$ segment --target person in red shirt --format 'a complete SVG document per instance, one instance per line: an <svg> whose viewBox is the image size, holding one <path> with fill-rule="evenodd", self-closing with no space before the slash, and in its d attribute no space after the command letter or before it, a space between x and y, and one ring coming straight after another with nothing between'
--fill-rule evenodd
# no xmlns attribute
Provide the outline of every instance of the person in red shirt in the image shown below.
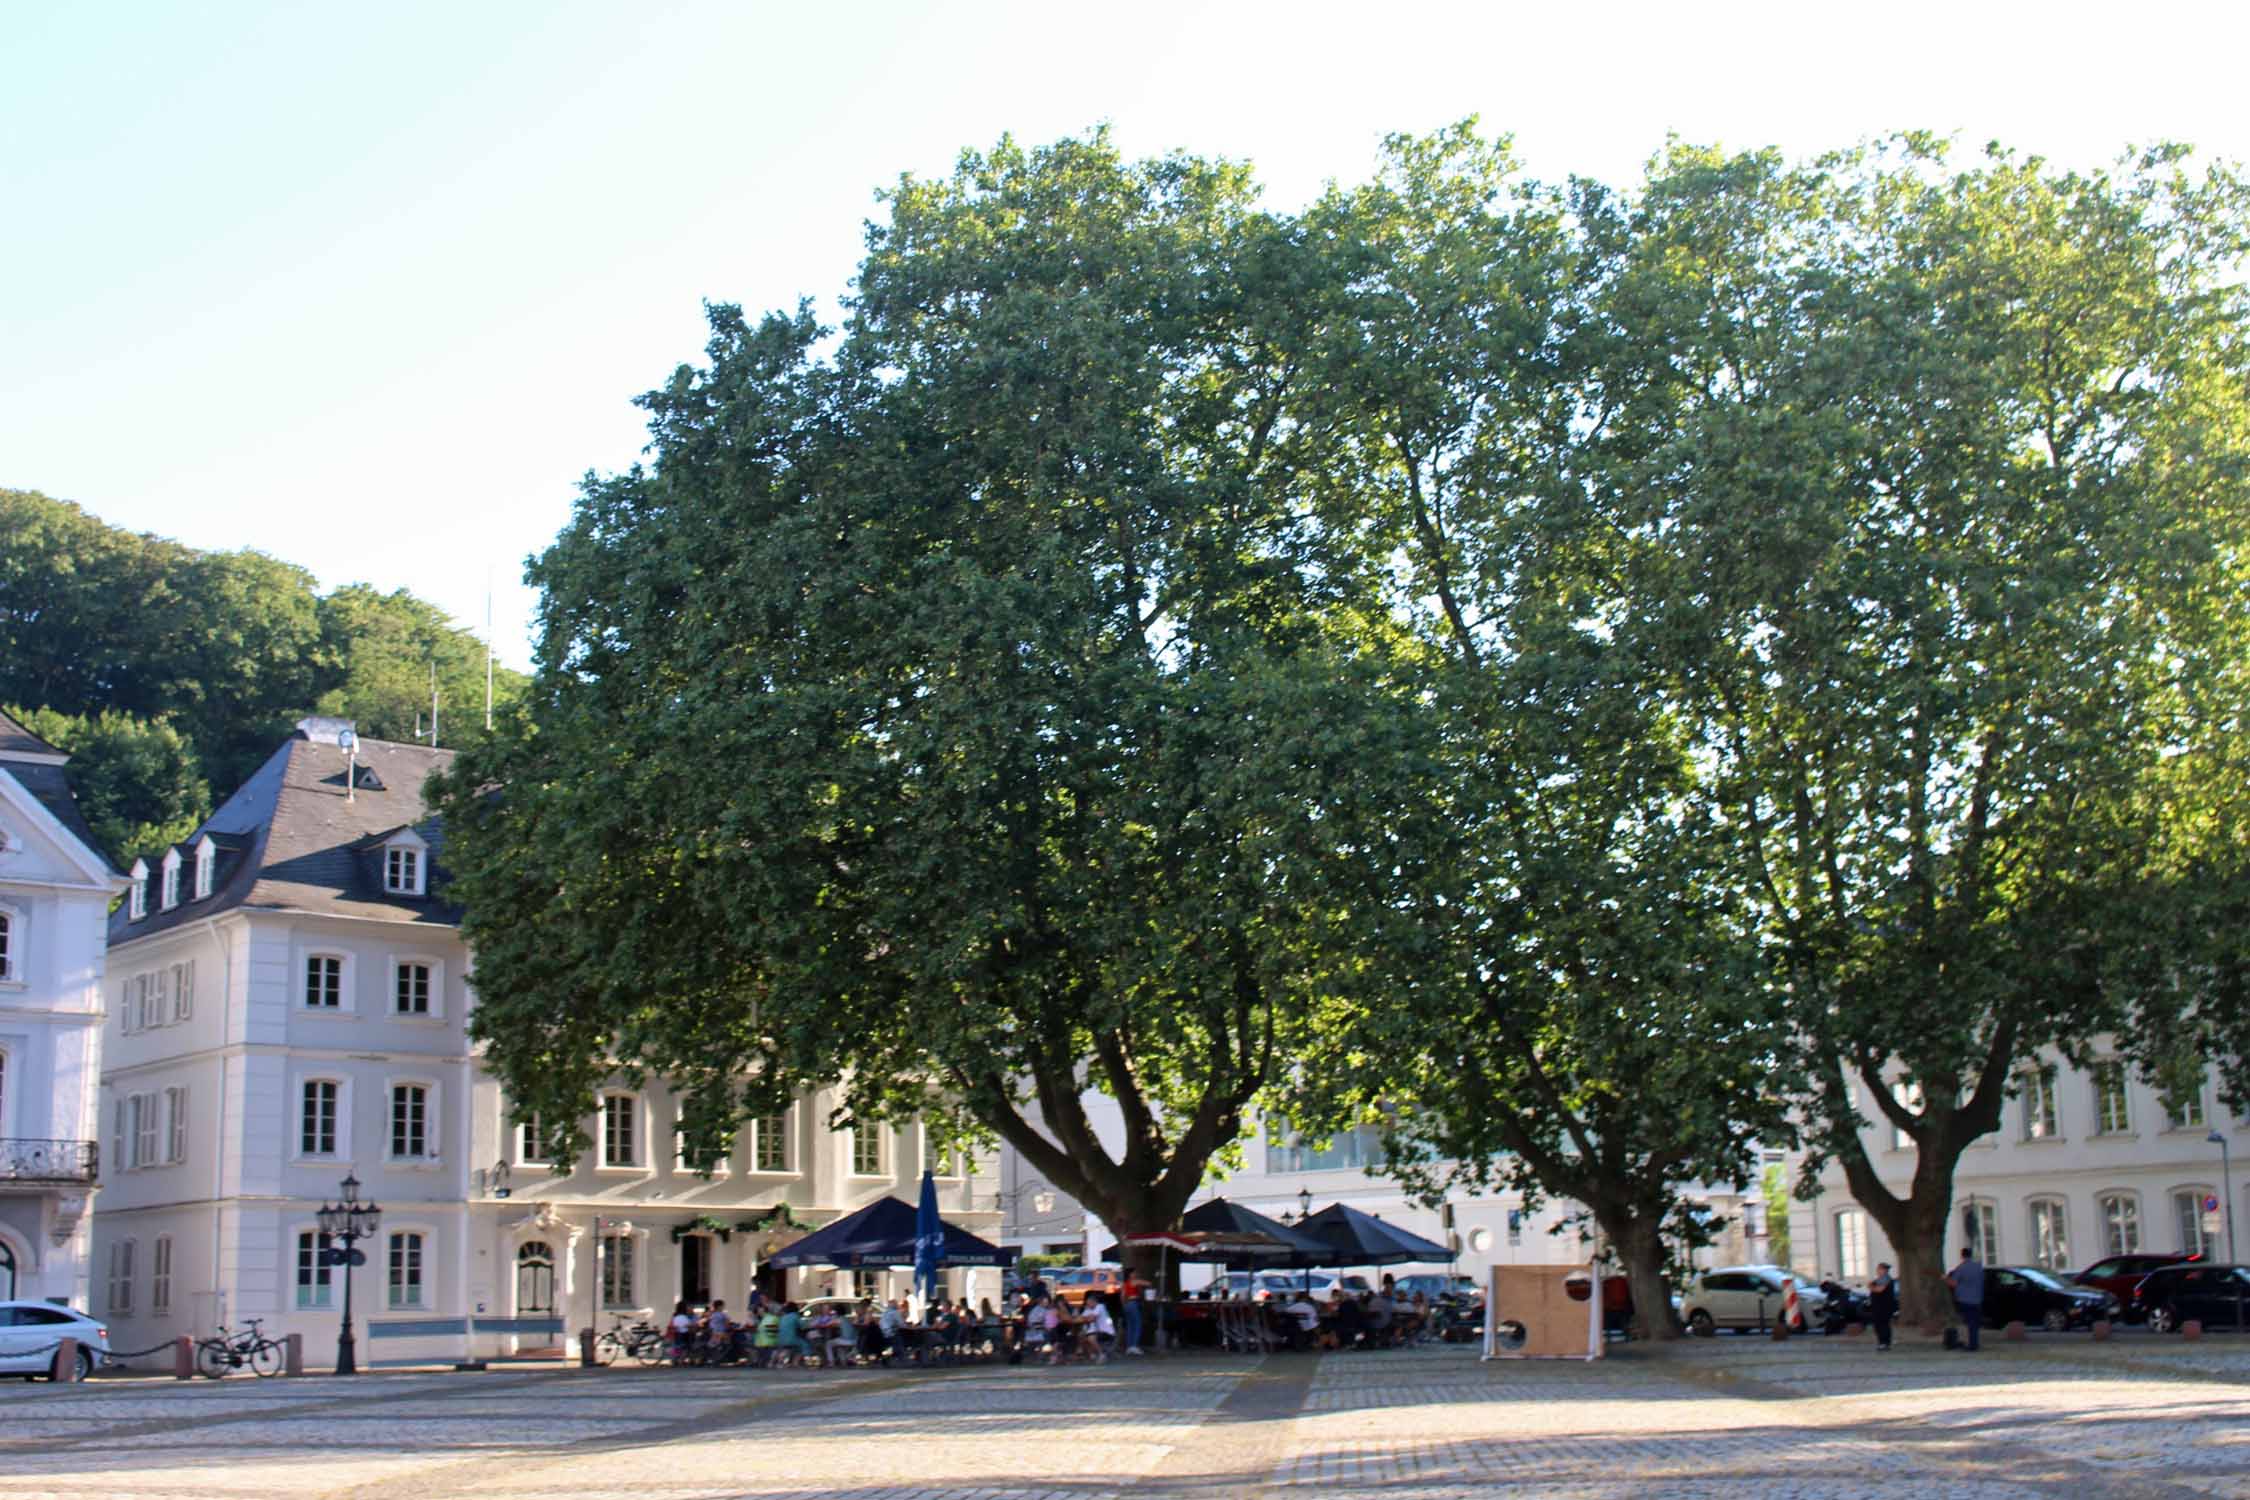
<svg viewBox="0 0 2250 1500"><path fill-rule="evenodd" d="M1141 1305L1147 1285L1139 1280L1135 1271L1128 1267L1124 1273L1120 1289L1123 1344L1124 1352L1129 1355L1141 1355Z"/></svg>

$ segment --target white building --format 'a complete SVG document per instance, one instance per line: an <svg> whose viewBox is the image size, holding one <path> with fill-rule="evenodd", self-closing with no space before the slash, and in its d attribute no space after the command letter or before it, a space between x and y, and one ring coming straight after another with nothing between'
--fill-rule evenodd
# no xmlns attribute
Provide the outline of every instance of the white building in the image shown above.
<svg viewBox="0 0 2250 1500"><path fill-rule="evenodd" d="M95 1086L100 1062L105 913L124 882L97 847L71 795L65 772L67 756L0 713L0 1299L38 1297L88 1307L88 1208L99 1177L95 1125Z"/></svg>
<svg viewBox="0 0 2250 1500"><path fill-rule="evenodd" d="M2246 1120L2226 1117L2210 1079L2175 1111L2120 1058L2103 1058L2084 1071L2051 1056L2021 1074L2001 1130L1969 1146L1958 1167L1946 1262L1971 1246L1987 1264L2028 1265L2059 1271L2080 1270L2107 1256L2138 1251L2230 1254L2224 1235L2228 1195L2216 1133L2228 1142L2231 1157L2250 1144ZM1840 1168L1831 1164L1821 1179L1821 1194L1792 1211L1792 1237L1815 1258L1819 1273L1848 1281L1864 1278L1875 1262L1900 1259L1874 1220L1853 1200ZM1916 1165L1913 1144L1868 1102L1861 1104L1863 1143L1886 1186L1903 1195ZM2249 1163L2237 1162L2232 1196L2238 1209L2250 1191Z"/></svg>
<svg viewBox="0 0 2250 1500"><path fill-rule="evenodd" d="M361 740L347 756L335 721L308 720L184 845L132 874L131 896L111 924L112 1029L102 1083L116 1169L96 1232L97 1307L127 1349L256 1316L270 1334L301 1332L317 1362L338 1331L343 1270L324 1264L316 1212L350 1173L383 1213L353 1286L362 1364L544 1345L595 1320L719 1296L739 1302L755 1280L784 1289L758 1262L773 1247L889 1191L912 1200L928 1148L918 1128L833 1132L819 1098L751 1128L707 1179L679 1161L674 1100L660 1087L613 1090L587 1125L596 1149L567 1176L553 1173L466 1041L472 963L443 890L443 835L422 804L423 783L451 754L425 746ZM998 1215L968 1213L968 1178L945 1173L940 1204L965 1228L993 1227ZM830 1278L801 1272L788 1291L825 1290Z"/></svg>

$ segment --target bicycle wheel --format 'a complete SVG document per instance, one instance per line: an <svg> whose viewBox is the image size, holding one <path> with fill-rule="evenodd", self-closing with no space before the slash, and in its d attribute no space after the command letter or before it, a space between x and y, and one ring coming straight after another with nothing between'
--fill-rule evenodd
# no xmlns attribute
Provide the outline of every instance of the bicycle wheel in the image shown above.
<svg viewBox="0 0 2250 1500"><path fill-rule="evenodd" d="M597 1364L606 1366L614 1362L623 1351L622 1342L614 1332L607 1332L598 1336L594 1343L594 1359Z"/></svg>
<svg viewBox="0 0 2250 1500"><path fill-rule="evenodd" d="M631 1354L641 1365L656 1365L664 1362L666 1358L666 1341L662 1336L652 1331L647 1331L635 1337L630 1347Z"/></svg>
<svg viewBox="0 0 2250 1500"><path fill-rule="evenodd" d="M230 1355L226 1345L218 1339L205 1339L196 1345L196 1366L198 1373L208 1378L216 1379L223 1378L232 1367Z"/></svg>
<svg viewBox="0 0 2250 1500"><path fill-rule="evenodd" d="M284 1365L284 1348L278 1341L261 1338L251 1351L250 1356L251 1367L258 1377L267 1378L278 1374Z"/></svg>

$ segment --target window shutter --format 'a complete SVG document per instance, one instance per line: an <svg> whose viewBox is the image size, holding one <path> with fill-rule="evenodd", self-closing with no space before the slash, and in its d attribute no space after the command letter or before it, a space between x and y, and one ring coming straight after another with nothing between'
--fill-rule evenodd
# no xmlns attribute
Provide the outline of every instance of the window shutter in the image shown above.
<svg viewBox="0 0 2250 1500"><path fill-rule="evenodd" d="M125 1096L119 1095L113 1100L113 1130L111 1144L110 1163L112 1171L121 1171L129 1165L126 1153L127 1129L127 1101Z"/></svg>
<svg viewBox="0 0 2250 1500"><path fill-rule="evenodd" d="M143 1024L147 1026L162 1026L168 1022L170 1003L170 971L160 966L151 977L151 1003Z"/></svg>
<svg viewBox="0 0 2250 1500"><path fill-rule="evenodd" d="M187 1088L182 1086L167 1090L167 1128L166 1161L175 1164L184 1162L187 1127Z"/></svg>
<svg viewBox="0 0 2250 1500"><path fill-rule="evenodd" d="M195 975L195 961L191 959L178 967L175 984L173 1019L177 1021L186 1021L192 1016Z"/></svg>

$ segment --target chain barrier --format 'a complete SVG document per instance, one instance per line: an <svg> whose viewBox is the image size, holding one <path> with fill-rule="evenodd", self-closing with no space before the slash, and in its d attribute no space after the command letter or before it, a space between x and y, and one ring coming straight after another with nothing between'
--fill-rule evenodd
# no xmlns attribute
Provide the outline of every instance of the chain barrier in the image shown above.
<svg viewBox="0 0 2250 1500"><path fill-rule="evenodd" d="M112 1361L121 1361L144 1357L171 1349L177 1344L176 1338L165 1340L147 1349L136 1351L99 1350L88 1341L78 1340L81 1347ZM26 1356L50 1355L59 1351L63 1340L59 1339L41 1348L25 1351Z"/></svg>

